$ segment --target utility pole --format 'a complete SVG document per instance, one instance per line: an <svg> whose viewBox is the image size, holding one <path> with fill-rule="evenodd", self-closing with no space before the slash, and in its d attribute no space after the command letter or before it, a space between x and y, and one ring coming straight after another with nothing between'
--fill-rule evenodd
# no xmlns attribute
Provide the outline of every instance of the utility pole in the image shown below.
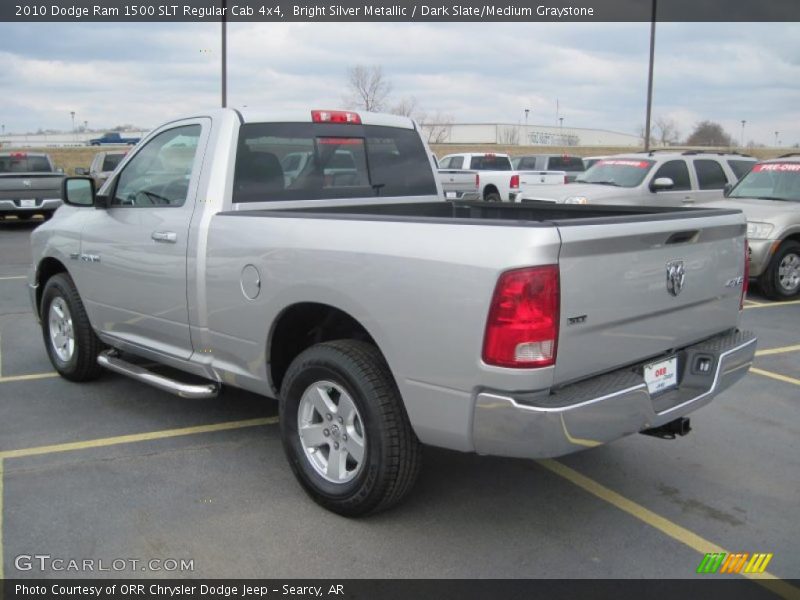
<svg viewBox="0 0 800 600"><path fill-rule="evenodd" d="M652 12L650 40L647 100L645 129L644 136L644 150L649 152L650 148L651 113L652 105L653 75L654 69L655 32L656 30L657 6L657 0L652 0Z"/></svg>
<svg viewBox="0 0 800 600"><path fill-rule="evenodd" d="M227 107L227 0L222 0L222 4L223 12L221 22L221 104L222 108Z"/></svg>

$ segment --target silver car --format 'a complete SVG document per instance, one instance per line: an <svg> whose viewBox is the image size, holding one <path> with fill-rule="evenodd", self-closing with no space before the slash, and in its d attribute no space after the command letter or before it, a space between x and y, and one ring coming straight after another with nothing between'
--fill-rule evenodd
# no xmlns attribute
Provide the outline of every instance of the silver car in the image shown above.
<svg viewBox="0 0 800 600"><path fill-rule="evenodd" d="M573 204L593 204L681 206L724 199L724 186L734 183L756 163L756 159L740 154L709 153L694 151L652 151L611 156L598 161L571 185L540 186L522 197L522 201L540 201Z"/></svg>
<svg viewBox="0 0 800 600"><path fill-rule="evenodd" d="M748 223L747 233L750 250L749 276L757 279L764 294L770 298L780 300L795 298L800 292L800 154L791 154L756 164L746 176L728 193L725 201L715 204L715 207L738 209L745 213Z"/></svg>

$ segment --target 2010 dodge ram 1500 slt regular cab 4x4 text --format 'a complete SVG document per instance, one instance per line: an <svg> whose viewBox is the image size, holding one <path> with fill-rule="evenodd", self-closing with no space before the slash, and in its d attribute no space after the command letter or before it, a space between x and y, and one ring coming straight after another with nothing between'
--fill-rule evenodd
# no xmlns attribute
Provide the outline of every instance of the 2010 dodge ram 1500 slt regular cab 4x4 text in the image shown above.
<svg viewBox="0 0 800 600"><path fill-rule="evenodd" d="M409 492L419 468L421 443L463 451L517 457L559 456L642 431L665 435L686 425L684 418L745 374L755 352L755 336L738 328L746 278L745 219L739 211L661 208L501 204L444 201L428 150L414 122L404 117L341 111L317 111L276 114L226 109L171 122L153 131L127 157L97 194L90 178L68 178L64 185L65 207L32 234L31 298L53 366L66 379L85 382L107 368L185 397L209 397L225 384L279 399L281 438L295 476L314 500L339 514L358 515L388 508ZM205 379L195 384L149 370L138 359L160 363ZM341 149L351 154L353 170L339 178L325 171ZM302 170L286 178L281 158L296 152L312 153Z"/></svg>

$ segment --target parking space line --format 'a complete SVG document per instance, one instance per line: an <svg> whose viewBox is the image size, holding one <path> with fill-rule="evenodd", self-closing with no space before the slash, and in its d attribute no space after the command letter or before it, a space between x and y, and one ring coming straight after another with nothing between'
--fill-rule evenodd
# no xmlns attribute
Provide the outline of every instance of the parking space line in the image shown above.
<svg viewBox="0 0 800 600"><path fill-rule="evenodd" d="M3 532L3 513L4 509L3 502L4 488L3 484L4 474L3 458L0 458L0 582L4 581L4 569L3 571L4 563Z"/></svg>
<svg viewBox="0 0 800 600"><path fill-rule="evenodd" d="M541 459L536 462L544 468L576 485L592 495L610 504L683 544L702 554L711 553L731 553L727 550L708 540L606 487L598 482L559 462L552 459ZM788 600L800 600L800 590L766 571L762 573L742 573L742 576L752 579L772 592ZM690 577L694 572L694 567L690 566L685 577Z"/></svg>
<svg viewBox="0 0 800 600"><path fill-rule="evenodd" d="M54 372L48 372L14 376L0 377L0 384L4 383L8 383L22 381L28 381L49 378L57 377L59 373L52 371Z"/></svg>
<svg viewBox="0 0 800 600"><path fill-rule="evenodd" d="M792 301L783 301L767 303L755 303L751 305L745 306L744 305L744 309L764 308L773 307L777 307L800 304L800 300L796 300Z"/></svg>
<svg viewBox="0 0 800 600"><path fill-rule="evenodd" d="M759 350L755 353L755 357L779 354L797 351L800 351L800 344L796 345L774 348Z"/></svg>
<svg viewBox="0 0 800 600"><path fill-rule="evenodd" d="M260 418L165 430L90 440L12 450L0 451L0 460L12 458L17 458L80 450L162 439L212 432L240 429L251 427L274 424L278 422L278 417Z"/></svg>
<svg viewBox="0 0 800 600"><path fill-rule="evenodd" d="M800 386L800 379L795 378L791 377L765 370L757 368L751 367L749 372L774 379L780 381Z"/></svg>
<svg viewBox="0 0 800 600"><path fill-rule="evenodd" d="M746 299L744 302L746 304L754 306L763 306L767 304L767 303L756 302L756 301Z"/></svg>

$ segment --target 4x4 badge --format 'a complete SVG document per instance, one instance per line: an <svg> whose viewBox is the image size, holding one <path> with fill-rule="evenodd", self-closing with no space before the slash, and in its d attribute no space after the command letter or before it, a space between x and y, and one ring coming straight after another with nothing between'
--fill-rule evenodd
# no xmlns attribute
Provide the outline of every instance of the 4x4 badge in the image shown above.
<svg viewBox="0 0 800 600"><path fill-rule="evenodd" d="M676 260L674 261L669 261L666 265L666 284L667 290L671 295L676 296L681 292L685 278L685 268L683 260Z"/></svg>

